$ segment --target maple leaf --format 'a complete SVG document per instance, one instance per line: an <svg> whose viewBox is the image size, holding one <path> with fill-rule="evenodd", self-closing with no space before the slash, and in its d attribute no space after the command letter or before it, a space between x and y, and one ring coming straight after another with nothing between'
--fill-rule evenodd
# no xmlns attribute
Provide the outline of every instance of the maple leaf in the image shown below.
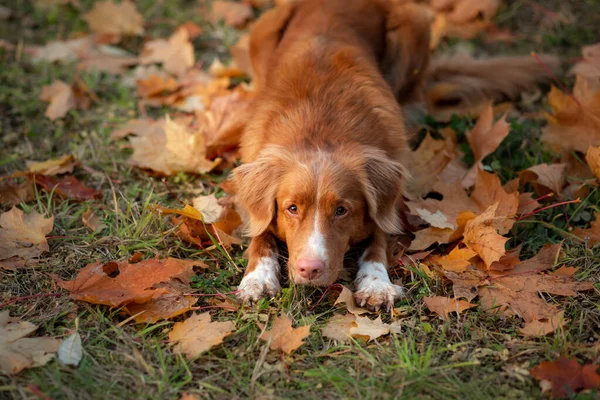
<svg viewBox="0 0 600 400"><path fill-rule="evenodd" d="M462 272L466 271L468 266L473 265L470 261L473 257L478 256L476 252L467 247L463 248L456 246L448 255L442 256L432 256L427 259L431 262L438 265L447 271Z"/></svg>
<svg viewBox="0 0 600 400"><path fill-rule="evenodd" d="M40 99L50 103L44 115L51 120L62 118L66 115L68 111L76 107L77 103L72 87L64 82L56 79L51 85L44 86L40 95Z"/></svg>
<svg viewBox="0 0 600 400"><path fill-rule="evenodd" d="M220 20L224 20L225 24L238 28L242 28L249 20L253 18L253 13L251 7L246 4L229 1L218 0L213 2L212 3L211 21L217 24Z"/></svg>
<svg viewBox="0 0 600 400"><path fill-rule="evenodd" d="M165 92L172 92L180 88L180 85L174 78L161 76L153 74L145 79L140 79L136 81L137 89L137 94L142 97L149 98L156 96L161 95Z"/></svg>
<svg viewBox="0 0 600 400"><path fill-rule="evenodd" d="M573 234L585 240L587 245L591 247L600 242L600 217L599 219L600 214L596 214L595 220L591 222L590 228L586 229L577 228L573 230Z"/></svg>
<svg viewBox="0 0 600 400"><path fill-rule="evenodd" d="M561 311L549 318L538 320L534 320L526 323L519 331L523 336L535 336L533 337L545 336L555 331L559 328L563 327L567 322L564 317L564 313L565 312Z"/></svg>
<svg viewBox="0 0 600 400"><path fill-rule="evenodd" d="M589 364L581 366L575 358L560 357L552 361L545 361L529 371L531 375L536 379L551 382L552 398L561 398L569 396L573 393L575 393L581 389L595 389L600 388L600 380L599 365Z"/></svg>
<svg viewBox="0 0 600 400"><path fill-rule="evenodd" d="M48 251L49 247L45 236L52 231L53 227L54 217L46 218L34 210L29 214L22 213L24 212L14 206L10 211L0 214L0 260L10 259L15 256L27 260L38 257L43 253Z"/></svg>
<svg viewBox="0 0 600 400"><path fill-rule="evenodd" d="M148 259L132 264L126 261L119 261L106 263L98 262L89 264L80 270L73 281L65 281L55 277L59 286L69 291L71 298L95 304L101 304L116 307L131 303L143 303L157 299L162 295L170 292L170 286L160 285L162 283L177 282L190 283L190 277L194 275L193 266L206 267L201 261L184 260L172 258L165 259Z"/></svg>
<svg viewBox="0 0 600 400"><path fill-rule="evenodd" d="M109 37L117 42L121 35L127 35L129 36L140 35L144 32L143 25L143 18L136 8L134 3L124 0L119 4L108 1L102 1L96 2L91 10L83 15L83 19L88 23L90 30L98 34Z"/></svg>
<svg viewBox="0 0 600 400"><path fill-rule="evenodd" d="M189 39L189 34L187 29L183 28L178 28L171 36L168 40L160 39L153 40L146 43L142 52L139 57L140 63L144 65L148 64L161 63L166 71L178 76L183 76L194 64L194 52L193 47Z"/></svg>
<svg viewBox="0 0 600 400"><path fill-rule="evenodd" d="M488 269L493 262L499 261L502 256L506 254L505 244L509 239L498 234L498 231L503 232L507 231L505 223L508 219L504 217L495 217L498 206L498 202L488 208L485 212L479 215L466 223L464 235L464 244L477 253L485 263Z"/></svg>
<svg viewBox="0 0 600 400"><path fill-rule="evenodd" d="M364 308L358 307L354 299L354 296L351 290L344 286L343 285L342 291L336 300L334 305L345 303L347 310L351 313L355 315L361 315L365 313L370 313L370 311Z"/></svg>
<svg viewBox="0 0 600 400"><path fill-rule="evenodd" d="M184 321L176 323L169 334L169 342L176 343L174 349L175 353L183 353L190 357L196 357L209 350L213 347L222 343L225 337L233 333L235 327L233 321L217 322L211 322L211 317L209 313L195 314Z"/></svg>
<svg viewBox="0 0 600 400"><path fill-rule="evenodd" d="M390 333L390 325L381 321L381 316L374 320L369 319L368 317L364 317L356 316L355 321L356 326L351 328L350 331L352 337L357 338L363 339L367 342L375 339L381 336L386 335Z"/></svg>
<svg viewBox="0 0 600 400"><path fill-rule="evenodd" d="M517 265L521 262L519 258L522 246L521 245L509 251L496 262L492 263L490 267L490 271L501 271L512 270Z"/></svg>
<svg viewBox="0 0 600 400"><path fill-rule="evenodd" d="M446 228L447 229L442 229L433 227L429 227L418 231L414 233L415 237L411 242L409 249L411 251L425 250L432 245L436 243L441 244L448 243L452 241L454 230Z"/></svg>
<svg viewBox="0 0 600 400"><path fill-rule="evenodd" d="M30 48L32 59L35 62L45 61L53 63L56 62L71 62L79 58L82 53L86 53L95 44L90 36L64 41L51 41L42 46L34 46Z"/></svg>
<svg viewBox="0 0 600 400"><path fill-rule="evenodd" d="M529 273L537 273L545 271L553 267L561 254L562 242L554 244L546 243L536 255L529 259L518 263L514 267L502 272L492 272L492 276L498 276L521 275Z"/></svg>
<svg viewBox="0 0 600 400"><path fill-rule="evenodd" d="M519 192L507 193L501 184L499 177L494 173L490 173L478 168L475 186L470 198L479 206L479 211L484 211L489 207L497 203L498 207L496 211L496 216L514 216L517 212L519 204Z"/></svg>
<svg viewBox="0 0 600 400"><path fill-rule="evenodd" d="M0 186L0 204L6 204L10 206L14 206L19 204L22 202L29 202L35 198L34 187L31 182L25 182L21 184L16 184L9 182Z"/></svg>
<svg viewBox="0 0 600 400"><path fill-rule="evenodd" d="M590 147L586 154L586 160L591 170L598 179L600 179L600 146L598 147Z"/></svg>
<svg viewBox="0 0 600 400"><path fill-rule="evenodd" d="M463 187L468 188L472 186L475 182L477 175L478 168L483 168L482 162L485 157L494 152L509 133L511 125L506 122L506 113L499 120L494 123L493 119L494 115L491 103L487 103L474 128L470 131L466 133L466 137L473 152L474 158L474 164L462 181Z"/></svg>
<svg viewBox="0 0 600 400"><path fill-rule="evenodd" d="M270 342L270 350L281 350L288 354L295 350L304 344L303 340L310 335L310 325L302 326L298 328L292 328L292 321L286 316L277 316L274 321L271 330L262 332L260 339Z"/></svg>
<svg viewBox="0 0 600 400"><path fill-rule="evenodd" d="M73 176L65 176L60 178L42 175L34 175L30 177L31 181L45 190L53 193L61 197L77 201L83 201L95 199L99 199L103 196L101 191L84 186L78 179Z"/></svg>
<svg viewBox="0 0 600 400"><path fill-rule="evenodd" d="M331 318L329 320L326 325L321 331L323 336L325 337L343 342L349 341L351 338L351 329L357 327L355 320L356 316L352 314L345 315L335 315Z"/></svg>
<svg viewBox="0 0 600 400"><path fill-rule="evenodd" d="M488 275L484 272L479 270L470 270L460 273L449 271L443 271L444 275L453 282L453 290L455 299L464 298L469 302L479 295L480 286L489 285Z"/></svg>
<svg viewBox="0 0 600 400"><path fill-rule="evenodd" d="M449 298L441 296L435 296L431 297L425 296L424 301L429 310L439 315L442 319L447 320L449 312L455 312L458 314L463 311L467 309L472 308L477 306L476 304L472 304L466 301Z"/></svg>
<svg viewBox="0 0 600 400"><path fill-rule="evenodd" d="M543 163L529 168L519 173L520 176L523 182L532 182L536 193L541 194L546 194L551 192L560 195L564 186L565 178L565 171L568 165L564 163L556 164L547 164Z"/></svg>
<svg viewBox="0 0 600 400"><path fill-rule="evenodd" d="M225 212L226 208L219 204L219 202L214 193L207 196L202 195L198 196L192 200L193 208L197 210L201 214L203 222L209 223L213 223L219 221L222 217Z"/></svg>
<svg viewBox="0 0 600 400"><path fill-rule="evenodd" d="M49 176L73 172L74 168L78 163L72 155L66 155L59 158L45 161L41 162L37 162L27 161L26 164L28 168L28 173Z"/></svg>
<svg viewBox="0 0 600 400"><path fill-rule="evenodd" d="M25 369L44 365L52 359L59 348L60 341L54 338L44 337L27 338L27 336L37 330L37 326L29 322L10 317L8 310L0 312L0 370L8 374L16 374Z"/></svg>

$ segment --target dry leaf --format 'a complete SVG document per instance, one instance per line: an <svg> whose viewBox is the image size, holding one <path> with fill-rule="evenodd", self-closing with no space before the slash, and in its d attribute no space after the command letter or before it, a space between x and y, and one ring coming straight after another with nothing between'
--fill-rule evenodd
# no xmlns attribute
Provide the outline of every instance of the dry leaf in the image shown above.
<svg viewBox="0 0 600 400"><path fill-rule="evenodd" d="M227 77L231 78L244 76L246 74L235 65L226 66L217 58L215 58L209 68L208 71L211 75L217 78Z"/></svg>
<svg viewBox="0 0 600 400"><path fill-rule="evenodd" d="M84 226L93 232L100 232L107 226L103 224L100 219L95 213L95 212L88 208L82 215L82 222Z"/></svg>
<svg viewBox="0 0 600 400"><path fill-rule="evenodd" d="M166 71L178 76L183 76L194 64L194 52L193 47L189 39L189 35L187 29L183 28L178 28L168 40L158 39L150 41L145 44L144 49L139 58L141 64L146 65L146 64L161 63Z"/></svg>
<svg viewBox="0 0 600 400"><path fill-rule="evenodd" d="M83 201L95 199L100 199L102 196L102 192L98 190L87 187L73 176L70 175L59 178L51 176L41 175L34 175L29 178L33 181L32 182L47 191L55 194L61 197L77 201Z"/></svg>
<svg viewBox="0 0 600 400"><path fill-rule="evenodd" d="M145 79L140 79L136 81L137 89L137 94L142 97L147 98L151 98L158 95L161 95L165 92L172 92L180 88L180 84L172 77L165 77L153 74Z"/></svg>
<svg viewBox="0 0 600 400"><path fill-rule="evenodd" d="M205 223L213 223L219 221L223 215L225 211L225 207L221 206L219 202L214 193L207 196L202 195L197 197L192 200L193 206L202 216Z"/></svg>
<svg viewBox="0 0 600 400"><path fill-rule="evenodd" d="M246 4L230 1L225 1L220 0L212 2L212 10L210 18L213 23L217 23L221 20L224 20L225 24L239 28L243 28L247 21L253 18L253 13L251 7Z"/></svg>
<svg viewBox="0 0 600 400"><path fill-rule="evenodd" d="M476 304L472 304L466 301L449 298L441 296L435 296L431 297L425 296L424 301L429 310L439 315L442 319L447 320L449 312L455 312L458 314L463 311L467 309L472 308L477 306Z"/></svg>
<svg viewBox="0 0 600 400"><path fill-rule="evenodd" d="M8 374L16 374L25 369L44 365L52 359L59 348L60 341L52 338L42 337L27 338L27 336L36 330L37 326L29 322L10 317L8 310L0 313L0 370Z"/></svg>
<svg viewBox="0 0 600 400"><path fill-rule="evenodd" d="M343 342L349 341L351 338L351 329L356 327L357 325L355 321L356 316L352 314L345 315L335 315L329 319L326 326L322 330L322 335L325 337Z"/></svg>
<svg viewBox="0 0 600 400"><path fill-rule="evenodd" d="M69 291L71 298L95 304L101 304L116 307L131 303L144 303L156 299L170 291L170 287L158 285L172 281L188 283L194 274L193 266L206 267L201 261L183 260L172 258L165 259L148 259L132 264L125 261L111 262L104 264L100 262L89 264L79 271L75 279L71 281L56 280L59 286Z"/></svg>
<svg viewBox="0 0 600 400"><path fill-rule="evenodd" d="M310 325L307 325L296 328L292 328L292 321L286 316L277 316L274 321L271 330L263 332L259 338L265 341L270 341L270 350L281 350L286 353L289 354L304 344L303 340L310 335Z"/></svg>
<svg viewBox="0 0 600 400"><path fill-rule="evenodd" d="M75 97L72 87L64 82L56 79L52 84L44 86L40 95L40 99L50 103L44 115L51 120L62 118L66 115L68 111L76 107L77 103Z"/></svg>
<svg viewBox="0 0 600 400"><path fill-rule="evenodd" d="M457 245L448 255L442 256L434 256L427 258L430 262L438 265L447 271L462 272L466 271L468 266L473 265L470 261L473 257L478 256L476 252L467 247L463 248L459 248Z"/></svg>
<svg viewBox="0 0 600 400"><path fill-rule="evenodd" d="M179 215L188 218L200 221L203 221L204 217L200 211L194 207L190 206L191 205L186 204L183 209L173 209L160 206L159 205L151 206L152 211L156 212L162 215Z"/></svg>
<svg viewBox="0 0 600 400"><path fill-rule="evenodd" d="M355 321L356 326L351 328L350 332L353 338L364 338L366 342L373 340L381 336L386 335L390 333L390 325L382 322L381 316L374 320L369 319L368 317L364 317L356 316Z"/></svg>
<svg viewBox="0 0 600 400"><path fill-rule="evenodd" d="M28 173L49 176L56 175L73 172L74 168L78 163L77 162L72 155L66 155L57 159L53 159L41 162L35 162L27 161Z"/></svg>
<svg viewBox="0 0 600 400"><path fill-rule="evenodd" d="M536 320L529 322L525 323L524 327L520 329L520 333L524 336L531 336L538 337L545 336L556 331L558 329L564 326L567 321L564 318L564 312L562 311L548 319Z"/></svg>
<svg viewBox="0 0 600 400"><path fill-rule="evenodd" d="M471 302L479 293L480 287L490 284L487 274L479 270L470 270L460 273L449 271L443 271L444 275L453 282L453 289L455 299L464 298Z"/></svg>
<svg viewBox="0 0 600 400"><path fill-rule="evenodd" d="M409 248L410 251L415 251L424 250L428 248L435 243L440 244L449 243L453 236L454 230L450 229L443 229L430 227L425 229L420 230L414 233L415 237L412 241Z"/></svg>
<svg viewBox="0 0 600 400"><path fill-rule="evenodd" d="M411 177L406 184L405 190L410 199L420 198L430 192L439 175L444 169L455 155L453 150L449 145L447 141L437 140L433 139L429 133L421 143L416 151L408 153L406 164L411 166Z"/></svg>
<svg viewBox="0 0 600 400"><path fill-rule="evenodd" d="M498 234L498 231L505 231L507 218L495 216L498 206L498 202L495 205L491 206L483 213L466 223L464 235L464 244L477 253L483 260L488 268L495 262L499 260L506 253L505 244L509 239Z"/></svg>
<svg viewBox="0 0 600 400"><path fill-rule="evenodd" d="M78 366L83 356L82 342L80 336L78 332L74 332L73 334L68 337L63 341L58 349L58 358L61 363L65 365L76 367Z"/></svg>
<svg viewBox="0 0 600 400"><path fill-rule="evenodd" d="M125 306L125 310L129 315L133 315L136 323L147 323L152 324L163 319L170 319L185 313L193 309L199 297L183 295L184 290L177 290L171 282L170 284L155 285L156 288L164 287L167 291L157 298L144 303L131 303ZM185 291L189 291L189 285L185 284Z"/></svg>
<svg viewBox="0 0 600 400"><path fill-rule="evenodd" d="M114 3L111 1L103 1L95 2L94 7L90 11L83 15L83 19L88 23L90 30L98 34L112 37L118 39L122 35L140 35L144 32L143 25L143 18L136 8L134 3L124 0L120 3Z"/></svg>
<svg viewBox="0 0 600 400"><path fill-rule="evenodd" d="M47 218L33 210L29 215L14 206L10 211L0 214L0 260L4 260L16 256L26 260L38 257L43 253L48 251L49 247L45 236L52 231L53 227L54 217Z"/></svg>
<svg viewBox="0 0 600 400"><path fill-rule="evenodd" d="M586 160L591 170L598 179L600 179L600 146L598 147L590 147L586 154Z"/></svg>
<svg viewBox="0 0 600 400"><path fill-rule="evenodd" d="M169 334L169 342L176 343L174 349L175 353L183 353L192 358L197 356L209 350L213 347L222 343L225 337L233 333L235 327L233 321L219 322L211 322L211 317L209 313L204 313L193 315L184 321L176 323Z"/></svg>
<svg viewBox="0 0 600 400"><path fill-rule="evenodd" d="M188 34L189 39L191 40L203 33L203 29L198 25L192 21L188 21L178 27L186 30Z"/></svg>
<svg viewBox="0 0 600 400"><path fill-rule="evenodd" d="M553 398L563 398L575 393L581 389L596 389L600 388L600 374L598 370L600 366L589 364L582 366L573 358L560 357L553 361L545 361L529 371L531 375L538 380L549 381L551 384Z"/></svg>
<svg viewBox="0 0 600 400"><path fill-rule="evenodd" d="M5 204L10 206L14 206L19 204L22 202L29 202L35 198L34 187L32 183L27 181L21 184L14 184L10 182L1 186L0 187L0 204Z"/></svg>
<svg viewBox="0 0 600 400"><path fill-rule="evenodd" d="M565 182L565 171L568 165L563 163L559 164L546 164L544 163L527 169L519 173L520 176L523 183L528 182L533 182L536 193L545 195L550 192L560 195Z"/></svg>
<svg viewBox="0 0 600 400"><path fill-rule="evenodd" d="M471 195L471 200L478 205L481 212L485 211L489 207L498 203L498 207L496 211L496 216L515 216L517 212L519 204L519 192L507 193L502 186L499 177L494 173L489 173L478 168L474 190Z"/></svg>
<svg viewBox="0 0 600 400"><path fill-rule="evenodd" d="M462 181L463 187L468 188L474 184L477 176L477 169L483 167L482 162L485 157L493 153L498 147L504 138L509 134L510 126L506 121L506 113L499 120L494 123L493 119L494 115L491 103L487 103L474 128L466 134L470 146L473 152L475 162Z"/></svg>
<svg viewBox="0 0 600 400"><path fill-rule="evenodd" d="M598 213L588 229L584 229L578 228L574 229L572 233L578 237L586 241L587 245L590 247L592 247L600 241L600 213Z"/></svg>
<svg viewBox="0 0 600 400"><path fill-rule="evenodd" d="M334 305L345 303L347 310L351 313L355 315L361 315L365 313L370 313L370 311L366 309L359 307L356 303L354 299L353 292L346 287L344 285L342 291L336 300Z"/></svg>

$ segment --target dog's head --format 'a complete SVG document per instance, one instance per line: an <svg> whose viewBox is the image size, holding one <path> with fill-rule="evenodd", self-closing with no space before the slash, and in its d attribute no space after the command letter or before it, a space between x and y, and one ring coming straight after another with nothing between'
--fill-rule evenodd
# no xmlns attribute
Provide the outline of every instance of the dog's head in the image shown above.
<svg viewBox="0 0 600 400"><path fill-rule="evenodd" d="M341 147L334 152L318 151L292 152L278 146L267 147L255 161L238 167L233 174L233 181L236 187L236 203L248 214L247 234L254 237L268 230L287 243L289 255L288 264L289 275L296 283L323 286L330 285L339 278L343 269L344 256L351 246L369 237L375 226L389 234L401 233L402 228L397 206L401 193L401 181L404 171L402 166L388 157L384 151L361 145Z"/></svg>

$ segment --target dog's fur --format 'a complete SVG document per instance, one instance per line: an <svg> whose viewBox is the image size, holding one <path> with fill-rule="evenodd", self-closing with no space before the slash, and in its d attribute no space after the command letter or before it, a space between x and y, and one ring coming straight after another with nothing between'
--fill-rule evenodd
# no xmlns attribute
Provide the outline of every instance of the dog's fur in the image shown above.
<svg viewBox="0 0 600 400"><path fill-rule="evenodd" d="M430 15L425 9L413 4L398 6L387 0L305 0L278 7L264 14L253 29L250 41L253 76L258 92L251 111L251 117L241 139L242 165L233 172L236 203L248 217L247 234L252 238L249 250L249 264L240 288L240 297L246 301L255 301L267 294L271 295L280 290L279 241L287 245L289 256L287 263L290 279L297 283L324 286L334 283L342 273L344 257L348 250L360 243L368 243L359 261L355 297L359 303L377 309L382 306L390 308L403 289L390 281L387 272L391 238L403 231L403 219L398 210L402 202L402 181L407 172L402 162L407 143L403 113L399 104L425 100L424 87L438 81L428 78ZM477 81L472 89L464 89L494 97L498 90L487 90ZM531 85L537 79L526 72L520 85Z"/></svg>

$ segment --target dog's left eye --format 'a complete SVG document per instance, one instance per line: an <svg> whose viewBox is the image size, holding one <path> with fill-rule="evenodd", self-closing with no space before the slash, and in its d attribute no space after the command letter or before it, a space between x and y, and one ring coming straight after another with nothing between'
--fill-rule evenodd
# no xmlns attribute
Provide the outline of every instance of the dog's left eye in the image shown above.
<svg viewBox="0 0 600 400"><path fill-rule="evenodd" d="M347 214L348 210L344 207L341 207L341 206L336 209L336 216L342 216L346 214Z"/></svg>

